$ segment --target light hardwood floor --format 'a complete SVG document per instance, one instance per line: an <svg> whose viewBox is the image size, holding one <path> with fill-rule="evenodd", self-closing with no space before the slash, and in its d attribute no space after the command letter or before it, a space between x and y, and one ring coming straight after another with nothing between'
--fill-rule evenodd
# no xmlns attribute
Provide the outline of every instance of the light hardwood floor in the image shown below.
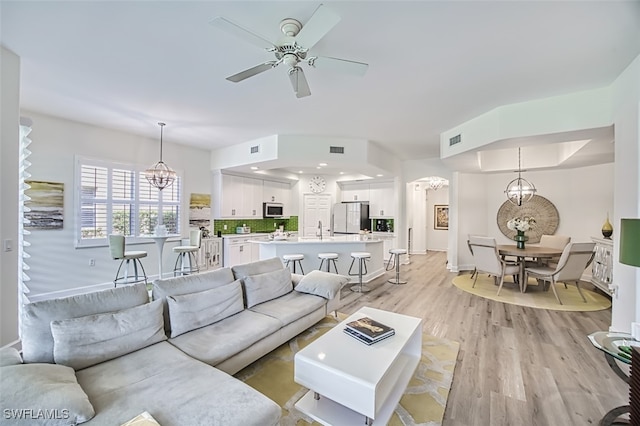
<svg viewBox="0 0 640 426"><path fill-rule="evenodd" d="M608 366L602 352L593 347L586 336L595 331L609 329L611 310L592 312L563 312L535 309L499 303L466 293L451 284L456 274L446 271L446 253L430 252L426 255L411 255L410 264L402 265L401 274L410 283L398 286L385 282L392 277L392 271L368 284L373 290L361 296L344 289L342 295L345 303L341 310L349 315L364 305L423 318L425 333L458 341L461 345L443 422L443 426L500 425L533 425L548 426L597 425L604 414L616 406L628 404L628 387ZM585 288L592 288L591 284L583 283Z"/></svg>

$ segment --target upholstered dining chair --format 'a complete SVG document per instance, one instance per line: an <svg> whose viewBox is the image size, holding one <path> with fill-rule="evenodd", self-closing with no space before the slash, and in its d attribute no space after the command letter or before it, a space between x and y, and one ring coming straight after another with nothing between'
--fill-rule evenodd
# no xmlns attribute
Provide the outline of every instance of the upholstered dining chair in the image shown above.
<svg viewBox="0 0 640 426"><path fill-rule="evenodd" d="M560 250L563 250L566 246L571 241L571 237L567 236L559 235L552 235L542 234L539 243L535 244L537 246L553 248ZM527 259L526 266L539 266L543 265L545 266L556 267L559 256L554 258L547 258Z"/></svg>
<svg viewBox="0 0 640 426"><path fill-rule="evenodd" d="M144 268L140 259L147 256L147 251L125 251L125 236L113 234L108 236L109 247L111 256L113 260L121 260L114 281L114 287L120 284L130 284L144 281L146 285L147 281L147 277ZM133 268L133 276L129 274L131 265ZM119 275L124 264L125 267L122 275ZM138 269L138 265L142 271L141 275Z"/></svg>
<svg viewBox="0 0 640 426"><path fill-rule="evenodd" d="M510 275L517 276L520 271L519 265L515 263L503 260L499 254L495 239L490 237L473 236L469 236L469 249L472 251L475 263L476 273L472 287L475 287L476 281L479 273L483 272L493 276L495 282L498 286L497 296L499 295L503 285L505 275ZM520 283L521 290L523 285Z"/></svg>
<svg viewBox="0 0 640 426"><path fill-rule="evenodd" d="M190 230L189 244L177 246L173 248L174 253L177 253L177 258L174 267L174 276L178 275L186 275L199 272L199 267L195 253L199 251L202 241L202 230Z"/></svg>
<svg viewBox="0 0 640 426"><path fill-rule="evenodd" d="M585 303L587 302L580 288L580 280L584 271L592 262L595 254L594 249L596 243L569 243L564 249L556 267L545 266L534 266L525 268L524 290L526 290L528 277L536 278L537 280L545 282L545 289L548 289L546 282L551 286L558 303L563 305L555 287L555 282L562 282L566 284L568 282L575 282L578 291Z"/></svg>

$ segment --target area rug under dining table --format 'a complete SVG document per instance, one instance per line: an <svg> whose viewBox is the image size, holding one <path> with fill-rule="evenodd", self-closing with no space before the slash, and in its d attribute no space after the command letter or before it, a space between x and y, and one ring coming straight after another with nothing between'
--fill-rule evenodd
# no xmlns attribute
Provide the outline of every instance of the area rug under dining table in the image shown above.
<svg viewBox="0 0 640 426"><path fill-rule="evenodd" d="M505 277L505 281L499 296L497 294L497 287L494 283L494 278L484 274L479 274L475 287L471 287L474 281L468 273L454 277L452 284L466 292L488 299L505 303L542 309L565 311L596 311L611 308L611 299L597 292L585 289L585 284L580 285L587 302L583 301L574 283L568 283L566 289L563 283L556 283L556 289L563 304L559 304L551 290L544 291L533 278L529 279L526 293L521 293L518 285L514 283L512 277Z"/></svg>
<svg viewBox="0 0 640 426"><path fill-rule="evenodd" d="M459 346L458 342L423 334L422 357L417 369L391 419L388 424L392 426L410 426L423 424L438 425L442 423L448 395L450 390ZM280 425L284 426L305 425L319 425L295 409L294 405L308 390L294 382L294 356L296 352L321 336L337 324L340 320L328 315L320 322L303 333L237 373L235 377L241 380L270 398L282 407L282 417Z"/></svg>

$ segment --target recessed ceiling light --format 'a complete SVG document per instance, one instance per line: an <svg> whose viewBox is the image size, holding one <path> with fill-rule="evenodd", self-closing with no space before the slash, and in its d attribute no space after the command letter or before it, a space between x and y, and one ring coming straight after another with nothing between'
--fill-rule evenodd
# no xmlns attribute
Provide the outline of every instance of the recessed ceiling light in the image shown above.
<svg viewBox="0 0 640 426"><path fill-rule="evenodd" d="M319 166L323 167L327 166L327 163L319 163Z"/></svg>
<svg viewBox="0 0 640 426"><path fill-rule="evenodd" d="M251 166L251 168L250 166L251 170L258 170L258 167L256 166Z"/></svg>
<svg viewBox="0 0 640 426"><path fill-rule="evenodd" d="M342 175L346 172L341 172L343 171L339 172L340 175Z"/></svg>
<svg viewBox="0 0 640 426"><path fill-rule="evenodd" d="M317 166L316 169L321 169L321 167L319 166Z"/></svg>
<svg viewBox="0 0 640 426"><path fill-rule="evenodd" d="M384 176L382 175L384 174L378 174L375 176L380 177Z"/></svg>
<svg viewBox="0 0 640 426"><path fill-rule="evenodd" d="M299 170L298 173L301 174L304 172L301 170Z"/></svg>

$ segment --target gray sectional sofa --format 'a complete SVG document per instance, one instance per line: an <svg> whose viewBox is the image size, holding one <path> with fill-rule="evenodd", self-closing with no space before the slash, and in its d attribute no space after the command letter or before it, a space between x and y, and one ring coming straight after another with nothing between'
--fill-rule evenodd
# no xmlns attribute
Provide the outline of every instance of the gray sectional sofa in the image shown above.
<svg viewBox="0 0 640 426"><path fill-rule="evenodd" d="M231 375L253 362L308 328L340 306L340 288L348 281L347 277L315 271L305 276L293 275L275 258L199 274L154 281L151 301L145 285L140 284L70 297L32 303L24 306L22 322L22 356L12 348L0 350L0 391L1 424L39 424L32 421L48 417L46 424L120 425L146 411L162 425L276 425L282 411L277 404Z"/></svg>

